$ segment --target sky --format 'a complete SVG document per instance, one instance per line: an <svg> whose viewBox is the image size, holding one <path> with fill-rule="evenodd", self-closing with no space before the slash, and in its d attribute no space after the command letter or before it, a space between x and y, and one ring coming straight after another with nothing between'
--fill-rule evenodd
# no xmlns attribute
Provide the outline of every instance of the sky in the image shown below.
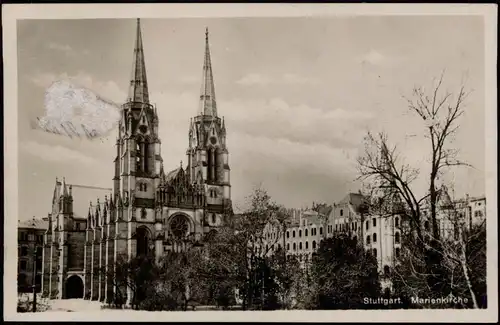
<svg viewBox="0 0 500 325"><path fill-rule="evenodd" d="M211 55L218 112L226 121L233 203L236 210L244 206L246 198L257 185L265 188L274 200L291 208L310 206L314 202L338 203L348 192L357 192L361 186L356 180L356 158L363 150L362 140L367 131L386 131L392 144L397 144L407 162L421 169L422 178L415 184L416 192L425 190L427 172L425 168L430 146L424 135L424 124L408 110L405 98L417 84L431 90L434 79L445 70L443 88L455 93L464 79L471 92L466 102L466 111L452 145L460 150L460 157L475 167L451 171L443 180L454 185L456 195L484 195L485 142L484 137L484 26L480 16L364 16L359 17L309 18L210 18L141 19L142 33L151 102L157 105L165 170L177 168L182 160L185 166L189 121L197 112L203 65L205 27L209 28ZM56 176L68 183L111 188L113 175L116 129L103 139L68 138L33 129L31 123L45 114L45 92L55 81L68 80L91 90L106 100L119 104L125 101L131 74L136 22L132 19L74 19L70 20L18 20L18 62L19 220L45 216L49 213ZM75 214L85 215L90 201L107 193L74 188Z"/></svg>

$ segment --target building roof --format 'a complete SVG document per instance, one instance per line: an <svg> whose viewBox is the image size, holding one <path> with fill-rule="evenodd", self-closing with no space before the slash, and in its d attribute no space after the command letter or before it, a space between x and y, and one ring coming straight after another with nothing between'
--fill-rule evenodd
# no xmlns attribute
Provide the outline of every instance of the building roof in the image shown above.
<svg viewBox="0 0 500 325"><path fill-rule="evenodd" d="M165 180L168 184L171 180L175 179L181 170L181 167L179 167L167 173L165 177Z"/></svg>
<svg viewBox="0 0 500 325"><path fill-rule="evenodd" d="M339 203L340 204L347 203L351 205L356 213L360 213L363 203L366 203L366 199L362 194L358 193L349 193Z"/></svg>
<svg viewBox="0 0 500 325"><path fill-rule="evenodd" d="M26 220L24 221L18 220L18 228L33 229L39 229L43 230L48 229L48 222L41 219L38 219L34 218L31 220Z"/></svg>

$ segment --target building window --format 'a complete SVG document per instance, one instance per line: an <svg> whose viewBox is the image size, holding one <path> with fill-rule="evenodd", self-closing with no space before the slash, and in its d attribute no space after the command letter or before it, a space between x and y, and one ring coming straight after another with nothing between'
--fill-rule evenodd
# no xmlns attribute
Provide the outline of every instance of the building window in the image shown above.
<svg viewBox="0 0 500 325"><path fill-rule="evenodd" d="M373 227L376 227L376 218L373 218Z"/></svg>
<svg viewBox="0 0 500 325"><path fill-rule="evenodd" d="M376 243L377 241L377 235L375 232L373 235L373 243Z"/></svg>
<svg viewBox="0 0 500 325"><path fill-rule="evenodd" d="M293 243L293 250L296 251L296 243Z"/></svg>
<svg viewBox="0 0 500 325"><path fill-rule="evenodd" d="M369 228L369 221L366 221L366 230L370 229Z"/></svg>
<svg viewBox="0 0 500 325"><path fill-rule="evenodd" d="M399 232L396 232L395 235L395 243L398 244L400 243L400 236Z"/></svg>
<svg viewBox="0 0 500 325"><path fill-rule="evenodd" d="M290 245L291 244L287 243L286 248L288 250L290 250Z"/></svg>
<svg viewBox="0 0 500 325"><path fill-rule="evenodd" d="M24 232L21 232L20 236L20 240L23 241L28 241L28 234Z"/></svg>
<svg viewBox="0 0 500 325"><path fill-rule="evenodd" d="M474 215L476 218L480 218L484 216L483 215L482 211L476 211L475 210Z"/></svg>
<svg viewBox="0 0 500 325"><path fill-rule="evenodd" d="M286 237L289 238L289 234L290 235L288 230L286 233Z"/></svg>
<svg viewBox="0 0 500 325"><path fill-rule="evenodd" d="M269 250L269 247L267 243L266 246L266 254Z"/></svg>
<svg viewBox="0 0 500 325"><path fill-rule="evenodd" d="M146 219L147 215L147 212L145 208L142 208L141 213L141 217L142 219Z"/></svg>
<svg viewBox="0 0 500 325"><path fill-rule="evenodd" d="M316 241L313 241L312 244L312 248L315 249L316 249Z"/></svg>
<svg viewBox="0 0 500 325"><path fill-rule="evenodd" d="M308 243L306 240L305 244L305 248L307 251L308 247Z"/></svg>
<svg viewBox="0 0 500 325"><path fill-rule="evenodd" d="M399 227L399 217L395 217L395 227Z"/></svg>
<svg viewBox="0 0 500 325"><path fill-rule="evenodd" d="M20 268L22 271L26 271L27 267L27 261L23 260L21 261L20 262Z"/></svg>
<svg viewBox="0 0 500 325"><path fill-rule="evenodd" d="M303 237L302 236L302 230L299 230L299 238Z"/></svg>
<svg viewBox="0 0 500 325"><path fill-rule="evenodd" d="M307 238L308 234L308 229L305 229L305 235Z"/></svg>
<svg viewBox="0 0 500 325"><path fill-rule="evenodd" d="M27 256L28 254L28 247L24 246L22 246L21 249L21 254L19 255L23 256Z"/></svg>
<svg viewBox="0 0 500 325"><path fill-rule="evenodd" d="M40 258L39 257L36 261L36 269L37 271L41 271L42 269L42 259Z"/></svg>
<svg viewBox="0 0 500 325"><path fill-rule="evenodd" d="M324 234L323 233L323 228L322 227L318 228L320 229L320 235Z"/></svg>
<svg viewBox="0 0 500 325"><path fill-rule="evenodd" d="M340 209L340 216L343 216L343 209Z"/></svg>
<svg viewBox="0 0 500 325"><path fill-rule="evenodd" d="M302 242L299 242L299 250L302 250Z"/></svg>
<svg viewBox="0 0 500 325"><path fill-rule="evenodd" d="M396 248L395 253L396 257L399 258L400 256L400 248Z"/></svg>
<svg viewBox="0 0 500 325"><path fill-rule="evenodd" d="M292 237L295 238L295 230L293 230L292 233Z"/></svg>
<svg viewBox="0 0 500 325"><path fill-rule="evenodd" d="M338 224L336 224L335 227L335 231L338 231Z"/></svg>
<svg viewBox="0 0 500 325"><path fill-rule="evenodd" d="M356 221L355 223L354 221L354 230L358 231L357 230L357 226L358 226Z"/></svg>
<svg viewBox="0 0 500 325"><path fill-rule="evenodd" d="M377 249L375 247L373 250L373 255L377 258L378 257L377 253Z"/></svg>
<svg viewBox="0 0 500 325"><path fill-rule="evenodd" d="M369 244L370 244L370 235L368 235L366 239L366 243Z"/></svg>

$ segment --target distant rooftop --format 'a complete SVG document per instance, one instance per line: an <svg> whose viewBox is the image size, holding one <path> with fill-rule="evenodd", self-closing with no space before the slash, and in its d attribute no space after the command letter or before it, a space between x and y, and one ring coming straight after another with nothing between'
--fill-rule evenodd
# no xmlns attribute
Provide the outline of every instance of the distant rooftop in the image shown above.
<svg viewBox="0 0 500 325"><path fill-rule="evenodd" d="M18 220L18 228L33 229L48 229L48 222L41 219L34 218L31 220L26 220L24 221Z"/></svg>

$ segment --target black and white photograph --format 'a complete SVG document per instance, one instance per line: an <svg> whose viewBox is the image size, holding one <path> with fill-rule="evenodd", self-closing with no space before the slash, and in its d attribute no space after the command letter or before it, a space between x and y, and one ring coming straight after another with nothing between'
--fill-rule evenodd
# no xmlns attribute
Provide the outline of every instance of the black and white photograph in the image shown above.
<svg viewBox="0 0 500 325"><path fill-rule="evenodd" d="M130 5L67 4L59 12L56 5L26 5L17 11L4 6L5 127L5 251L4 300L11 305L12 319L60 319L80 320L86 315L102 320L170 320L183 318L201 321L232 319L262 321L294 318L313 321L317 311L326 321L391 319L408 320L498 320L497 260L496 123L496 7L492 5L422 5L422 10L411 4L403 15L401 7L376 6L324 4L278 4L263 5L252 4L202 4L190 14L188 4Z"/></svg>

